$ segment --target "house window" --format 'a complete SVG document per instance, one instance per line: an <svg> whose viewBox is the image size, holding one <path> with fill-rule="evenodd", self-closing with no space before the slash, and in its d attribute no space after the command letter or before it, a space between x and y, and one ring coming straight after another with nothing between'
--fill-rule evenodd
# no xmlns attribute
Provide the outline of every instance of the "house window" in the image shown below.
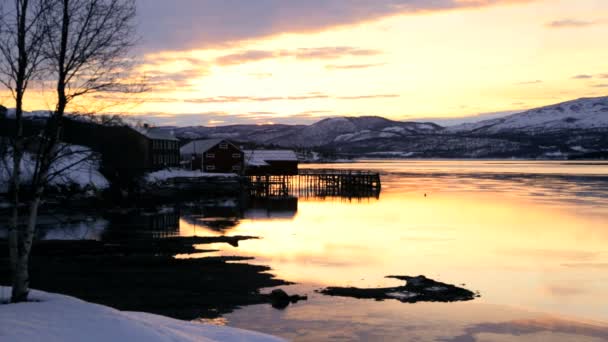
<svg viewBox="0 0 608 342"><path fill-rule="evenodd" d="M241 170L241 166L239 165L233 165L232 168L233 171L239 171Z"/></svg>
<svg viewBox="0 0 608 342"><path fill-rule="evenodd" d="M228 144L226 143L220 143L219 146L220 149L228 149Z"/></svg>
<svg viewBox="0 0 608 342"><path fill-rule="evenodd" d="M206 170L211 171L215 170L215 165L207 165L206 168Z"/></svg>
<svg viewBox="0 0 608 342"><path fill-rule="evenodd" d="M238 159L242 156L238 153L233 153L232 156L232 158Z"/></svg>
<svg viewBox="0 0 608 342"><path fill-rule="evenodd" d="M211 159L215 158L215 153L208 153L207 152L206 157Z"/></svg>

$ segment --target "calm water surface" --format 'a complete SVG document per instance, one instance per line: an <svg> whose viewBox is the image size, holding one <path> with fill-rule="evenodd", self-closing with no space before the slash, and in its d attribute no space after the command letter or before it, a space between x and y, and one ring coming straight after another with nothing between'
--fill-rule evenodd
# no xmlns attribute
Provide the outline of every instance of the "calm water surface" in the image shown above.
<svg viewBox="0 0 608 342"><path fill-rule="evenodd" d="M356 163L307 165L301 167L377 170L382 173L382 193L377 197L354 199L330 197L324 198L300 198L247 209L235 209L238 200L227 200L209 208L175 212L168 208L167 213L123 222L118 230L110 228L104 219L92 218L41 230L42 238L104 239L112 234L132 231L134 222L146 222L140 226L158 225L170 227L168 234L185 236L252 235L262 239L242 241L238 248L222 244L217 246L221 255L255 256L252 262L270 266L278 277L299 284L283 288L290 293L307 294L310 298L279 312L268 305L248 306L213 322L261 331L300 341L503 341L510 340L553 341L608 341L608 163L492 161L360 161ZM382 302L323 296L314 291L325 286L347 286L370 287L399 285L398 281L386 279L386 275L420 275L444 282L459 285L480 293L481 297L471 302L405 304L391 300Z"/></svg>
<svg viewBox="0 0 608 342"><path fill-rule="evenodd" d="M468 161L362 161L349 164L304 165L310 168L344 168L377 170L382 172L383 189L379 198L351 200L341 198L299 199L296 211L250 213L224 233L261 236L261 240L244 241L237 249L222 248L221 254L255 256L255 262L271 266L278 277L300 283L287 290L308 293L309 300L279 312L266 306L252 306L226 316L223 323L233 326L255 329L299 340L450 340L458 341L518 339L546 340L608 340L608 242L608 163ZM440 304L435 303L405 304L394 301L379 302L344 298L327 298L313 291L328 285L370 287L400 284L384 277L392 274L423 275L451 284L465 284L468 289L481 292L481 297L473 302ZM217 230L209 229L203 220L181 218L180 235L218 235Z"/></svg>

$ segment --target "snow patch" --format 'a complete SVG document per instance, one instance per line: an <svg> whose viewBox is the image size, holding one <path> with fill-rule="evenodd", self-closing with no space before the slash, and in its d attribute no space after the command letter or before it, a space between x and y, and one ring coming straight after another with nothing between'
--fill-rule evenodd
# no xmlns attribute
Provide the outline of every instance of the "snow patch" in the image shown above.
<svg viewBox="0 0 608 342"><path fill-rule="evenodd" d="M89 148L76 145L63 145L61 154L64 155L57 159L52 165L49 174L60 172L50 180L49 185L54 186L68 186L75 185L81 189L92 188L98 190L102 190L108 188L110 184L106 178L99 171L99 163L97 159L91 156L92 152ZM8 192L12 171L12 155L10 151L4 157L0 156L0 193L4 193ZM21 182L26 185L31 183L36 163L35 157L30 153L25 152L23 156L21 166Z"/></svg>
<svg viewBox="0 0 608 342"><path fill-rule="evenodd" d="M278 342L284 340L279 338L247 330L182 321L162 316L145 313L120 311L104 306L86 302L73 297L33 290L29 297L36 302L0 305L0 320L2 328L0 332L0 340L16 342L33 342L37 341L54 342L74 342L78 341L99 342L145 341L150 342L190 342L199 341L203 342L224 341ZM10 288L0 286L0 293L10 293Z"/></svg>
<svg viewBox="0 0 608 342"><path fill-rule="evenodd" d="M394 292L386 293L387 296L397 299L408 299L416 297L420 294L412 292L406 291L402 291L404 292Z"/></svg>
<svg viewBox="0 0 608 342"><path fill-rule="evenodd" d="M181 169L172 169L170 168L146 174L144 178L146 182L151 183L156 183L165 181L174 178L226 178L237 177L237 175L233 173L207 173L195 170L194 171Z"/></svg>

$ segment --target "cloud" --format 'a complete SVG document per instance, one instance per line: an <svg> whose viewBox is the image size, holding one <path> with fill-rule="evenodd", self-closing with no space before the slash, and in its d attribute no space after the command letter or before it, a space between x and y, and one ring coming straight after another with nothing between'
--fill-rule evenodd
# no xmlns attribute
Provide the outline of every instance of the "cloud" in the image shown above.
<svg viewBox="0 0 608 342"><path fill-rule="evenodd" d="M322 99L329 98L329 96L324 94L318 93L317 94L313 94L300 96L290 96L285 98L288 100L301 100L318 99Z"/></svg>
<svg viewBox="0 0 608 342"><path fill-rule="evenodd" d="M608 74L601 74L597 77L601 78L605 78L604 79L608 78Z"/></svg>
<svg viewBox="0 0 608 342"><path fill-rule="evenodd" d="M604 269L608 270L608 263L564 263L560 266L571 268L575 268L580 269L589 268Z"/></svg>
<svg viewBox="0 0 608 342"><path fill-rule="evenodd" d="M338 99L345 100L353 100L366 99L387 98L396 98L401 96L397 94L377 94L375 95L368 95L348 96L344 96L338 97Z"/></svg>
<svg viewBox="0 0 608 342"><path fill-rule="evenodd" d="M146 51L177 50L229 46L241 41L255 39L285 33L295 33L318 32L340 26L353 25L394 15L424 13L469 8L476 8L504 4L528 3L535 0L373 0L265 0L261 1L241 0L182 0L178 1L156 0L138 0L139 31L143 36L142 49Z"/></svg>
<svg viewBox="0 0 608 342"><path fill-rule="evenodd" d="M216 97L209 97L197 99L187 99L183 102L192 103L200 103L198 104L207 103L225 103L248 102L263 102L280 100L284 100L284 97L266 97L244 96L220 96Z"/></svg>
<svg viewBox="0 0 608 342"><path fill-rule="evenodd" d="M274 75L271 73L250 73L249 76L253 77L253 78L261 80L262 79L267 79L272 77Z"/></svg>
<svg viewBox="0 0 608 342"><path fill-rule="evenodd" d="M596 85L592 85L592 87L597 88L608 88L608 84L594 84Z"/></svg>
<svg viewBox="0 0 608 342"><path fill-rule="evenodd" d="M249 62L253 62L276 57L276 53L271 51L255 50L249 50L241 52L220 57L215 60L216 63L222 65L228 65L241 64Z"/></svg>
<svg viewBox="0 0 608 342"><path fill-rule="evenodd" d="M531 81L526 81L515 83L518 85L527 85L538 84L544 82L541 80L535 80Z"/></svg>
<svg viewBox="0 0 608 342"><path fill-rule="evenodd" d="M277 51L261 50L247 50L219 57L215 61L216 64L223 65L233 65L259 61L268 59L279 58L294 58L302 60L323 59L337 59L346 56L371 56L380 54L381 52L377 50L364 49L353 47L341 46L335 47L303 48L292 50L281 50Z"/></svg>
<svg viewBox="0 0 608 342"><path fill-rule="evenodd" d="M251 124L253 125L264 124L270 121L280 124L311 124L328 117L334 113L328 110L320 110L316 109L293 114L283 114L267 112L231 113L219 111L177 114L161 112L153 113L139 113L128 117L138 120L137 119L159 126L210 126L240 124Z"/></svg>
<svg viewBox="0 0 608 342"><path fill-rule="evenodd" d="M360 64L340 65L326 65L325 68L329 70L335 70L333 69L341 70L362 69L377 67L386 65L386 63L374 63L372 64Z"/></svg>
<svg viewBox="0 0 608 342"><path fill-rule="evenodd" d="M601 23L600 21L589 21L573 19L560 19L562 20L557 20L547 23L546 26L552 28L579 28L591 26Z"/></svg>
<svg viewBox="0 0 608 342"><path fill-rule="evenodd" d="M593 75L581 74L579 75L573 76L572 79L589 79L593 78Z"/></svg>
<svg viewBox="0 0 608 342"><path fill-rule="evenodd" d="M296 101L320 99L354 100L372 99L381 98L395 98L401 96L397 94L373 94L367 95L345 96L333 96L319 92L312 92L304 95L282 96L270 96L266 97L250 96L219 96L184 100L185 102L190 103L206 104L209 103L226 103L249 102L287 101Z"/></svg>

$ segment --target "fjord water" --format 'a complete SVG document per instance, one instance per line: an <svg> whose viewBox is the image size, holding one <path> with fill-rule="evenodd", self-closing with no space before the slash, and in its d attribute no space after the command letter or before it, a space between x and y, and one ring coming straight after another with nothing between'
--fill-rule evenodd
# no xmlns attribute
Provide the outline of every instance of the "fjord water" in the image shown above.
<svg viewBox="0 0 608 342"><path fill-rule="evenodd" d="M262 239L242 242L238 248L222 248L221 255L240 255L256 257L253 262L271 266L277 277L299 283L289 291L304 291L310 296L309 301L290 306L286 311L275 311L266 306L247 307L225 317L228 325L260 330L302 340L387 339L406 333L424 340L450 336L463 341L475 334L488 334L538 338L550 333L553 339L608 339L604 322L608 322L608 165L600 162L446 161L360 161L355 163L308 165L302 167L376 170L382 173L382 191L379 197L357 199L335 198L299 198L296 212L268 212L263 215L246 215L230 230L219 233L192 219L180 221L180 235L254 235ZM423 275L443 282L460 285L480 293L481 297L472 302L403 304L396 301L378 302L345 298L331 298L315 293L314 289L326 286L371 287L400 284L384 277L390 275Z"/></svg>

